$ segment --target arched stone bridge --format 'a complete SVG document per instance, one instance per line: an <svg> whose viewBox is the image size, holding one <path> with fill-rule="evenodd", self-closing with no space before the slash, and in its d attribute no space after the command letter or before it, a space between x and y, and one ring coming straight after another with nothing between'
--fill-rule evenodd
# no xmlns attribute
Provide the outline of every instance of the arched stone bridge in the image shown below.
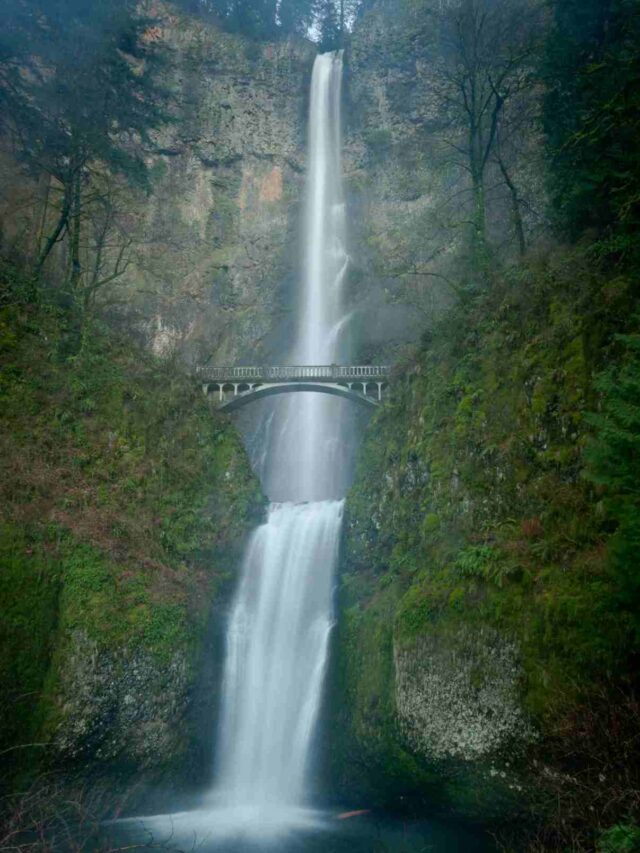
<svg viewBox="0 0 640 853"><path fill-rule="evenodd" d="M334 364L315 366L213 367L199 367L196 372L205 394L213 396L221 409L232 411L261 398L278 394L297 392L316 392L342 397L367 407L377 407L383 400L389 384L390 366L347 366Z"/></svg>

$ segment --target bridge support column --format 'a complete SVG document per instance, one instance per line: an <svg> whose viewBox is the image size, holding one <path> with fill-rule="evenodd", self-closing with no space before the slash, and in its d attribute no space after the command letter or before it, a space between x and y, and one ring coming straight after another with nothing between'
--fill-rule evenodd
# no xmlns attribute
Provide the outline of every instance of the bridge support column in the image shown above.
<svg viewBox="0 0 640 853"><path fill-rule="evenodd" d="M209 395L208 394L209 387L208 383L203 383L202 386L202 390L205 396Z"/></svg>
<svg viewBox="0 0 640 853"><path fill-rule="evenodd" d="M238 396L238 383L233 383L234 393L234 397Z"/></svg>
<svg viewBox="0 0 640 853"><path fill-rule="evenodd" d="M381 382L377 382L378 390L378 401L382 402L382 389L383 383Z"/></svg>

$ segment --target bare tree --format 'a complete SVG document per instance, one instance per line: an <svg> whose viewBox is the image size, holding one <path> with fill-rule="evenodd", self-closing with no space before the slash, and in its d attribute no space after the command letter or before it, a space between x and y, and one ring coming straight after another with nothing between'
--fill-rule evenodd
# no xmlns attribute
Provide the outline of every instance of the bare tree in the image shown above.
<svg viewBox="0 0 640 853"><path fill-rule="evenodd" d="M495 161L511 194L518 240L523 245L524 235L517 191L507 168L503 153L510 126L505 119L513 100L532 87L532 61L537 47L541 21L541 10L537 0L452 0L440 4L438 14L440 48L435 77L437 94L446 119L445 142L453 152L456 162L469 176L472 200L472 207L470 219L473 259L479 271L485 269L487 261L487 196L486 177L489 164Z"/></svg>
<svg viewBox="0 0 640 853"><path fill-rule="evenodd" d="M72 268L71 288L75 299L85 316L94 309L99 295L109 286L113 286L127 271L133 261L133 251L136 241L121 198L123 191L117 180L107 173L94 176L95 193L85 205L86 239L79 249L74 261L79 266Z"/></svg>

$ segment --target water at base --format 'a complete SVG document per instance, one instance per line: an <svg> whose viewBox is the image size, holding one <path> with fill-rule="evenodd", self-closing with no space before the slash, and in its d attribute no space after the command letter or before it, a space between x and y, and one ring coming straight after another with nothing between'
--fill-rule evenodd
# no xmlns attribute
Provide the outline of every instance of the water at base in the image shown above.
<svg viewBox="0 0 640 853"><path fill-rule="evenodd" d="M382 815L370 815L344 820L337 814L308 809L274 810L270 818L263 813L254 815L238 814L234 809L200 810L119 822L110 840L114 847L126 845L143 839L167 850L194 851L201 853L377 853L490 853L496 849L484 833L434 820L409 821Z"/></svg>

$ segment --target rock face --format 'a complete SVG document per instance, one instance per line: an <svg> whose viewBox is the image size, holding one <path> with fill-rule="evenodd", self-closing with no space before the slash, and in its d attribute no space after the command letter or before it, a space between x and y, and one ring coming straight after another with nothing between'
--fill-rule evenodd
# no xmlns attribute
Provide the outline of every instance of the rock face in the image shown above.
<svg viewBox="0 0 640 853"><path fill-rule="evenodd" d="M394 97L394 82L399 70L388 63L388 50L383 31L390 21L384 16L368 11L353 34L345 59L344 179L350 215L349 247L351 254L350 274L347 283L355 314L356 340L363 349L363 358L394 357L397 348L418 337L421 319L413 306L408 310L401 297L402 283L396 276L400 259L412 252L411 244L425 241L427 217L436 200L432 192L437 170L429 161L421 132L407 118L401 98ZM419 75L411 92L422 92Z"/></svg>
<svg viewBox="0 0 640 853"><path fill-rule="evenodd" d="M192 662L184 649L178 649L168 661L159 661L152 655L139 650L131 652L125 647L108 652L81 630L72 633L69 653L59 677L60 721L54 735L55 747L59 757L67 761L96 760L110 762L125 757L127 763L140 768L156 766L181 754L187 747L186 730L175 722L183 719L188 709L192 676Z"/></svg>
<svg viewBox="0 0 640 853"><path fill-rule="evenodd" d="M151 186L147 195L118 184L118 242L126 242L123 274L100 297L110 313L134 325L143 342L157 354L176 354L186 363L254 362L281 357L282 341L292 339L290 324L299 267L299 231L305 163L308 92L315 47L309 42L294 38L271 44L257 43L222 31L199 17L177 12L170 4L154 4L157 22L150 35L167 55L163 84L169 92L172 121L159 131L147 159ZM382 3L372 8L354 34L345 58L344 171L350 226L349 249L352 256L345 285L354 344L366 358L415 339L427 313L451 297L433 277L425 290L397 276L398 262L419 264L432 248L445 258L455 252L457 236L438 219L451 176L436 154L437 108L430 85L428 56L407 39L406 8L397 15ZM29 181L6 150L0 150L0 237L4 250L34 257L48 187ZM62 243L48 263L50 275L67 267Z"/></svg>
<svg viewBox="0 0 640 853"><path fill-rule="evenodd" d="M304 164L305 98L314 52L311 45L300 40L258 45L219 31L202 21L165 14L159 36L169 50L171 71L168 82L175 105L175 121L159 138L160 154L149 161L153 179L152 194L131 210L139 225L140 242L125 283L142 318L141 329L156 353L177 349L187 361L207 361L213 354L219 363L265 357L286 320L284 297L296 271L295 239Z"/></svg>
<svg viewBox="0 0 640 853"><path fill-rule="evenodd" d="M487 757L509 748L531 742L533 731L519 702L519 692L522 676L517 647L514 643L501 639L497 632L484 628L475 633L463 627L455 637L446 642L432 638L423 638L409 646L396 645L394 649L395 685L398 721L400 729L411 749L431 762L447 759L475 760Z"/></svg>
<svg viewBox="0 0 640 853"><path fill-rule="evenodd" d="M460 129L460 116L451 111L437 70L442 66L443 44L438 17L448 5L437 0L375 0L360 12L346 52L345 179L351 211L352 286L365 331L361 338L368 352L385 353L393 360L456 300L456 280L467 261L471 199L464 135L454 136ZM513 173L523 204L523 226L528 240L537 239L541 230L544 193L540 138L531 122L519 156L513 158ZM487 238L504 259L515 256L511 202L503 178L492 162L487 168Z"/></svg>

